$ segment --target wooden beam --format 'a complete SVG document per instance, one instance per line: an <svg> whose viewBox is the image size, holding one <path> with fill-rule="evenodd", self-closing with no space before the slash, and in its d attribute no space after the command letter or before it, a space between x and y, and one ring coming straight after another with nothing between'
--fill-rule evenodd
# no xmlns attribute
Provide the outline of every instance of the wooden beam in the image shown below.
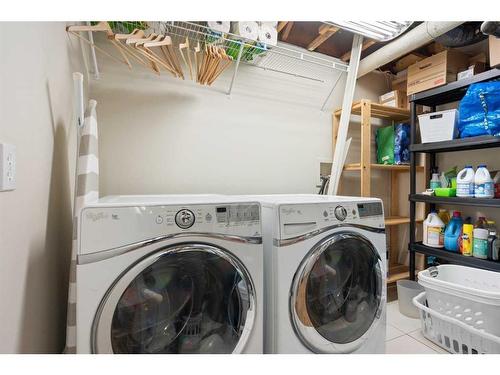
<svg viewBox="0 0 500 375"><path fill-rule="evenodd" d="M366 197L370 197L371 195L371 123L371 103L367 100L362 100L361 103L361 161L360 165L361 169L361 196Z"/></svg>
<svg viewBox="0 0 500 375"><path fill-rule="evenodd" d="M282 40L284 40L285 41L288 37L292 29L294 22L289 21L286 26L283 32L282 36Z"/></svg>
<svg viewBox="0 0 500 375"><path fill-rule="evenodd" d="M323 43L329 38L337 32L340 29L334 26L324 24L319 28L318 32L318 36L307 46L308 51L312 51L314 50Z"/></svg>
<svg viewBox="0 0 500 375"><path fill-rule="evenodd" d="M277 32L279 33L288 23L288 21L279 21L277 28Z"/></svg>
<svg viewBox="0 0 500 375"><path fill-rule="evenodd" d="M362 46L361 51L363 51L365 50L376 43L376 41L372 40L368 40L364 42ZM345 62L349 61L351 56L351 51L349 51L342 55L341 60Z"/></svg>

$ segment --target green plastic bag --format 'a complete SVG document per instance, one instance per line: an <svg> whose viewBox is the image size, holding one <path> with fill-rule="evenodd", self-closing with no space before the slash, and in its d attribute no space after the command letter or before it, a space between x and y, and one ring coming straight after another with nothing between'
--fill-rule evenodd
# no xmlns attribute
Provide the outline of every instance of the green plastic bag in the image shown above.
<svg viewBox="0 0 500 375"><path fill-rule="evenodd" d="M394 164L394 142L395 136L394 131L394 127L392 124L391 126L381 127L377 129L376 134L377 156L377 164L387 164L391 165Z"/></svg>

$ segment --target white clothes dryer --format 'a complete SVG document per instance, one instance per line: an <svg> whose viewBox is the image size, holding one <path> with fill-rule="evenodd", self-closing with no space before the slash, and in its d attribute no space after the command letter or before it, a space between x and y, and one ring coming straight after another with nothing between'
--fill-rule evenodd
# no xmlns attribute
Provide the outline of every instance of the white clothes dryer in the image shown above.
<svg viewBox="0 0 500 375"><path fill-rule="evenodd" d="M265 311L265 353L385 353L386 307L386 242L383 207L380 199L371 198L312 195L276 195L272 196L252 196L252 199L261 200L263 213L266 300Z"/></svg>

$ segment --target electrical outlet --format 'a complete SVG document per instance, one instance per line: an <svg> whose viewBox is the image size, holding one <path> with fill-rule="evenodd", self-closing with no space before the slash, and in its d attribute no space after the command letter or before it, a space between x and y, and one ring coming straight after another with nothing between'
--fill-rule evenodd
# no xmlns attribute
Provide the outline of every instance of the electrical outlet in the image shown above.
<svg viewBox="0 0 500 375"><path fill-rule="evenodd" d="M8 144L0 143L0 191L14 190L16 185L16 150L15 146Z"/></svg>

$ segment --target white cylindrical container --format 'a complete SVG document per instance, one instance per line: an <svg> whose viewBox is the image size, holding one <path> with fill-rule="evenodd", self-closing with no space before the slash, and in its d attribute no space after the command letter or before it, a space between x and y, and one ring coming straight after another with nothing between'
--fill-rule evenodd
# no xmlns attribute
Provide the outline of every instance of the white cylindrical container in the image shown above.
<svg viewBox="0 0 500 375"><path fill-rule="evenodd" d="M439 217L435 211L429 213L426 219L423 223L423 243L424 245L436 248L444 248L444 231L445 225Z"/></svg>
<svg viewBox="0 0 500 375"><path fill-rule="evenodd" d="M488 229L476 228L473 232L473 256L479 258L484 259L488 259L488 239L489 233Z"/></svg>
<svg viewBox="0 0 500 375"><path fill-rule="evenodd" d="M476 171L474 181L475 186L474 187L474 196L478 198L493 198L494 196L493 181L488 170L485 165L479 165Z"/></svg>
<svg viewBox="0 0 500 375"><path fill-rule="evenodd" d="M457 197L474 197L474 183L475 175L474 171L472 167L468 165L458 173L457 178L457 186L456 193Z"/></svg>

